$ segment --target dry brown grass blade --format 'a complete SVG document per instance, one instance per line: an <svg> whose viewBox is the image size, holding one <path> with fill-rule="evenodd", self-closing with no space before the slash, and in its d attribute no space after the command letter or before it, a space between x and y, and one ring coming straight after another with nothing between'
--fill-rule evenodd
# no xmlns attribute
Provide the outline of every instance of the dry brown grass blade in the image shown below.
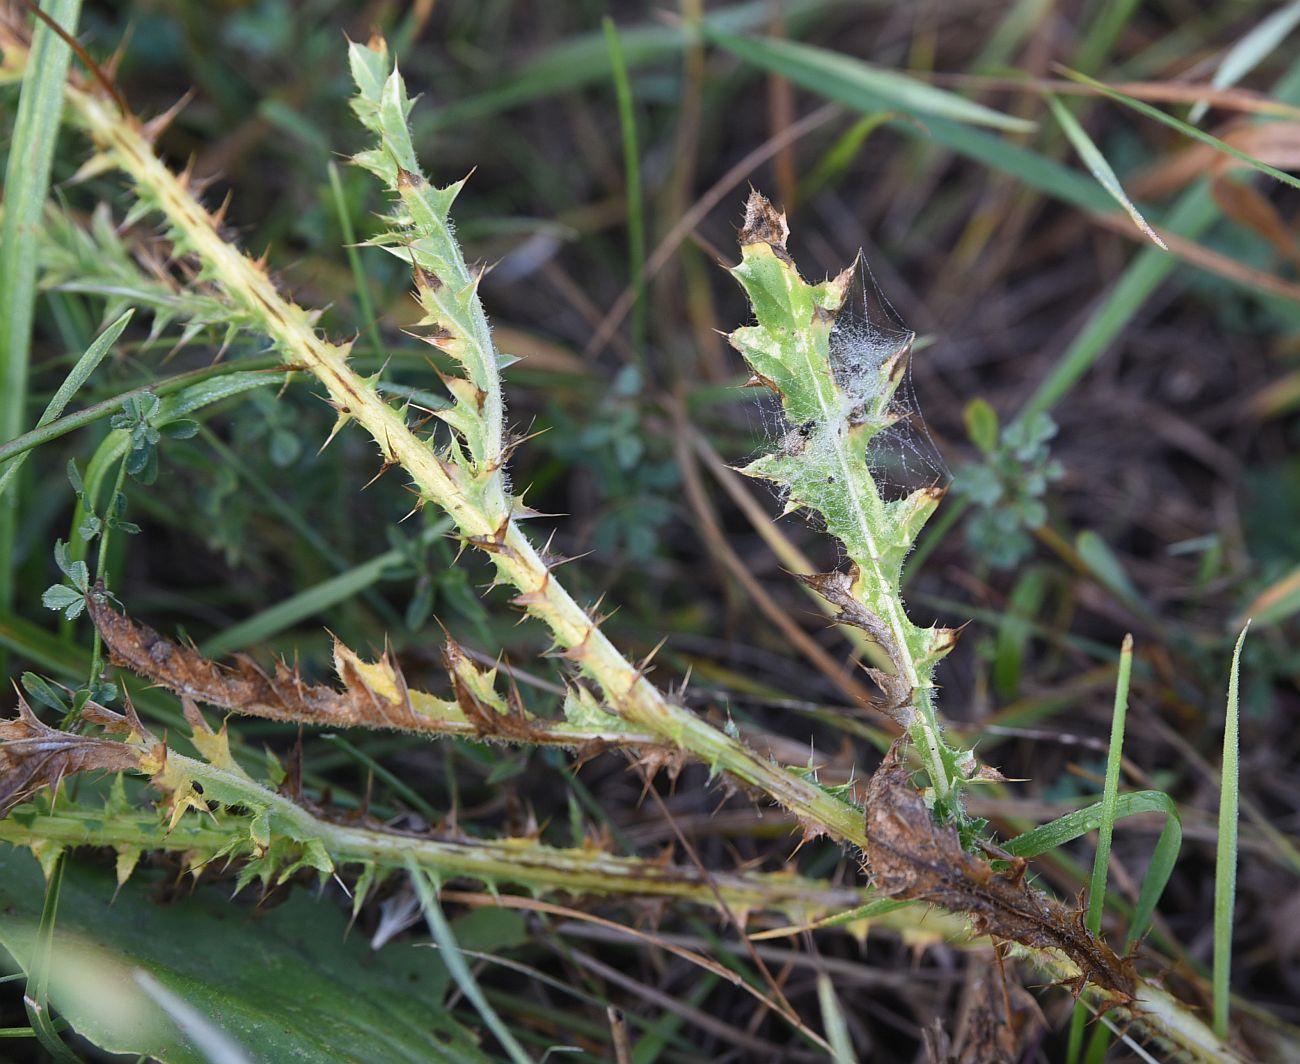
<svg viewBox="0 0 1300 1064"><path fill-rule="evenodd" d="M1138 976L1131 962L1116 955L1106 944L1086 931L1082 912L1073 911L1024 882L1024 862L1014 862L1010 871L997 872L985 861L965 851L955 829L939 826L910 780L911 771L897 759L897 746L875 773L868 788L866 830L870 847L870 872L874 885L885 896L901 900L922 900L970 916L975 933L1040 949L1058 949L1079 967L1081 979L1115 996L1118 1004L1133 999Z"/></svg>
<svg viewBox="0 0 1300 1064"><path fill-rule="evenodd" d="M1157 227L1169 253L1184 261L1237 283L1292 301L1300 301L1300 284L1284 280L1269 272L1252 267L1194 241ZM1127 217L1119 213L1103 215L1093 215L1092 219L1098 224L1123 236L1138 236Z"/></svg>
<svg viewBox="0 0 1300 1064"><path fill-rule="evenodd" d="M1211 187L1213 197L1225 214L1244 227L1256 232L1271 244L1278 254L1294 263L1300 263L1300 250L1297 246L1295 234L1276 206L1253 186L1223 177L1214 180Z"/></svg>
<svg viewBox="0 0 1300 1064"><path fill-rule="evenodd" d="M154 742L144 745L139 741L149 737L132 713L128 718L89 703L84 716L109 730L125 732L137 742L121 742L99 736L75 734L52 728L40 721L20 693L18 697L18 717L0 722L0 819L45 786L56 792L63 777L89 771L156 773L162 766L166 751Z"/></svg>
<svg viewBox="0 0 1300 1064"><path fill-rule="evenodd" d="M807 115L746 155L704 193L663 239L646 261L643 276L648 283L675 254L678 247L713 208L734 188L760 165L783 148L823 124L840 111L838 105L828 104ZM587 345L584 354L593 357L603 351L632 307L635 297L633 288L628 286L605 315Z"/></svg>
<svg viewBox="0 0 1300 1064"><path fill-rule="evenodd" d="M1240 88L1221 88L1202 83L1158 82L1143 81L1108 84L1113 90L1140 100L1155 103L1194 103L1203 101L1214 107L1229 111L1295 117L1300 117L1300 109L1273 99L1262 93ZM932 74L927 78L937 84L975 90L1045 93L1061 95L1102 96L1096 88L1065 79L1004 77L961 74ZM911 71L912 76L925 77L923 72Z"/></svg>
<svg viewBox="0 0 1300 1064"><path fill-rule="evenodd" d="M1136 199L1160 199L1205 176L1217 177L1229 171L1242 168L1245 164L1205 143L1195 142L1180 150L1167 155L1126 184L1130 193ZM1284 121L1253 124L1243 121L1236 121L1215 132L1218 137L1230 146L1267 164L1283 170L1300 169L1300 122Z"/></svg>

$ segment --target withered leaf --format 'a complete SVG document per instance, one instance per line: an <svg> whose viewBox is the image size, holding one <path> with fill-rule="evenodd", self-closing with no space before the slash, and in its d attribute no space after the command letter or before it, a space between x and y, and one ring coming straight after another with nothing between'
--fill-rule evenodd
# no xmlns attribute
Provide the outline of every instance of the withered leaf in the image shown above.
<svg viewBox="0 0 1300 1064"><path fill-rule="evenodd" d="M76 773L103 770L111 772L136 771L152 774L160 768L164 754L160 744L144 745L61 731L40 722L24 698L19 694L17 718L0 721L0 819L45 786L56 789L63 778ZM96 706L94 710L108 715L104 720L115 725L114 730L133 731L135 727L122 716ZM135 734L147 735L141 726Z"/></svg>
<svg viewBox="0 0 1300 1064"><path fill-rule="evenodd" d="M400 667L386 653L376 662L366 663L336 639L333 662L344 689L306 682L298 671L278 660L270 673L245 654L236 655L229 666L207 659L195 649L171 641L91 596L88 600L88 610L115 662L183 697L242 714L297 723L388 728L417 732L448 733L519 740L554 741L543 722L533 722L514 699L503 710L485 700L486 690L475 691L473 682L486 682L485 674L477 673L459 648L450 639L445 649L456 701L454 705L417 693L423 704L438 704L437 714L423 712L417 707Z"/></svg>
<svg viewBox="0 0 1300 1064"><path fill-rule="evenodd" d="M270 719L341 726L356 725L381 726L410 730L426 730L430 720L414 710L400 670L389 665L386 655L378 664L390 681L382 686L364 677L356 657L336 643L336 662L345 690L306 682L297 670L277 661L272 675L246 655L237 655L228 668L205 657L196 650L165 639L154 630L131 619L91 596L88 610L112 656L113 661L182 696L220 708Z"/></svg>
<svg viewBox="0 0 1300 1064"><path fill-rule="evenodd" d="M474 691L461 666L465 654L455 642L449 640L446 649L446 656L456 702L464 716L474 727L480 736L498 735L525 741L537 739L546 729L531 719L518 699L512 699L504 713L487 703Z"/></svg>
<svg viewBox="0 0 1300 1064"><path fill-rule="evenodd" d="M971 964L957 1049L953 1059L956 1064L1016 1064L1027 1056L1028 1045L1047 1025L1036 1001L1016 978L1014 962L998 957L996 963Z"/></svg>
<svg viewBox="0 0 1300 1064"><path fill-rule="evenodd" d="M832 570L832 572L797 576L799 580L839 609L835 621L862 629L880 646L895 665L893 674L873 667L866 670L885 696L873 706L889 717L905 730L915 722L916 712L912 704L914 692L903 674L898 646L887 625L852 594L856 575Z"/></svg>
<svg viewBox="0 0 1300 1064"><path fill-rule="evenodd" d="M1034 949L1056 948L1075 963L1086 981L1128 1000L1133 994L1137 975L1130 961L1118 957L1107 945L1086 930L1082 913L1074 911L1024 882L1023 867L1000 873L980 858L965 851L955 829L937 824L919 792L911 785L909 769L898 761L896 747L871 779L867 793L866 832L869 845L870 873L877 890L889 898L927 901L948 910L969 915L976 933L1020 943Z"/></svg>

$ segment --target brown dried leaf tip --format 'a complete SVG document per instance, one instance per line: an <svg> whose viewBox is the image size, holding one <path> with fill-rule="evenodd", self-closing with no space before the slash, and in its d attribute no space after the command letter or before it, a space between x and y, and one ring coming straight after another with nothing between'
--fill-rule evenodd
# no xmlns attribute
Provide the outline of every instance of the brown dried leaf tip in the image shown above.
<svg viewBox="0 0 1300 1064"><path fill-rule="evenodd" d="M1133 997L1137 976L1131 962L1121 958L1085 928L1084 916L1025 883L1023 866L997 873L983 860L965 851L955 829L938 825L910 779L911 771L898 760L896 745L873 776L867 791L866 827L872 880L883 896L903 900L921 900L970 917L974 932L1040 949L1058 949L1078 966L1084 980L1127 1000Z"/></svg>
<svg viewBox="0 0 1300 1064"><path fill-rule="evenodd" d="M900 662L898 644L888 626L853 595L853 587L859 576L854 566L850 573L836 571L807 575L795 574L796 578L839 609L836 622L860 628L883 649L892 662ZM893 720L904 730L910 729L916 718L916 711L913 705L913 689L896 664L894 672L868 667L864 669L880 689L884 697L874 704L875 708Z"/></svg>
<svg viewBox="0 0 1300 1064"><path fill-rule="evenodd" d="M767 243L779 259L794 265L786 249L789 230L785 215L775 209L769 200L752 188L746 204L745 218L738 239L742 248L759 243Z"/></svg>
<svg viewBox="0 0 1300 1064"><path fill-rule="evenodd" d="M82 717L110 732L127 735L126 742L91 735L76 734L52 728L40 721L24 698L18 695L18 717L0 722L0 818L47 786L56 791L64 776L98 770L113 772L133 771L152 775L162 769L166 755L165 748L146 731L131 709L123 716L91 702L87 704Z"/></svg>

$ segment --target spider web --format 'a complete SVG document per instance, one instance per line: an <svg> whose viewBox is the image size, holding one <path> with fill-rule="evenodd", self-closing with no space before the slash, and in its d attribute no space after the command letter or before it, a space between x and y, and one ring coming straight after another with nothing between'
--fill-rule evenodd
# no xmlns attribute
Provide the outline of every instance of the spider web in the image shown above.
<svg viewBox="0 0 1300 1064"><path fill-rule="evenodd" d="M869 398L880 385L880 370L885 361L915 338L915 333L908 329L877 283L863 257L859 255L857 284L839 315L830 338L831 359L839 384L856 397ZM908 360L903 377L890 402L890 410L899 418L893 426L876 436L869 447L868 460L871 472L887 498L896 498L920 487L946 483L952 475L925 423L913 381L912 362Z"/></svg>

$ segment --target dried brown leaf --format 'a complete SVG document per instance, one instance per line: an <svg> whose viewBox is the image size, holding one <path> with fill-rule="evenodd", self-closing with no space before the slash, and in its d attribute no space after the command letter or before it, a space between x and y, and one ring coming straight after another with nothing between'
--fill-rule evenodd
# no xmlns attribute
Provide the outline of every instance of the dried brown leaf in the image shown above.
<svg viewBox="0 0 1300 1064"><path fill-rule="evenodd" d="M297 670L277 661L273 676L246 655L237 655L229 667L204 658L197 650L171 642L147 626L135 622L91 596L88 609L115 662L180 695L220 708L270 719L341 726L378 726L409 730L429 730L430 719L414 710L401 671L384 655L378 663L366 664L340 643L335 644L335 665L345 686L343 691L305 681Z"/></svg>
<svg viewBox="0 0 1300 1064"><path fill-rule="evenodd" d="M869 845L870 871L876 889L889 898L926 901L970 918L975 932L1038 949L1058 949L1075 963L1086 981L1128 999L1135 993L1136 973L1130 961L1118 957L1106 944L1087 931L1082 915L1025 883L1022 865L1001 873L963 848L956 830L936 823L924 800L910 782L910 771L892 751L872 778L867 791L866 833Z"/></svg>
<svg viewBox="0 0 1300 1064"><path fill-rule="evenodd" d="M40 722L23 696L18 696L18 717L0 722L0 819L43 787L57 788L64 777L78 773L99 770L112 772L133 771L153 774L162 767L165 752L161 745L152 742L147 745L61 731ZM101 717L116 726L114 730L132 732L141 737L148 735L131 712L131 720L95 705L89 716L97 720Z"/></svg>
<svg viewBox="0 0 1300 1064"><path fill-rule="evenodd" d="M1014 1064L1026 1058L1027 1046L1047 1025L1037 1002L1017 980L1014 963L998 957L996 963L971 965L956 1053L953 1058L955 1064Z"/></svg>
<svg viewBox="0 0 1300 1064"><path fill-rule="evenodd" d="M905 730L915 722L916 713L912 704L913 691L898 664L900 658L899 649L893 635L884 621L866 608L852 593L856 575L833 571L806 575L795 574L796 578L838 608L837 622L862 629L880 646L895 665L894 673L870 667L865 669L885 697L873 705Z"/></svg>

